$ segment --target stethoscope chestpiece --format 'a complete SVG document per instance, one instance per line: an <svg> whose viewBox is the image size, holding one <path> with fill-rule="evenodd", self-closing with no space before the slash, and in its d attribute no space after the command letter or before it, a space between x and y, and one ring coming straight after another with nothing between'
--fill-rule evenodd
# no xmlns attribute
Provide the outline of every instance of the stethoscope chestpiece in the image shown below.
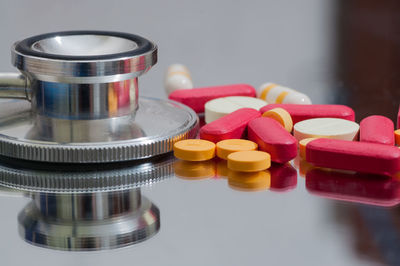
<svg viewBox="0 0 400 266"><path fill-rule="evenodd" d="M12 62L23 74L0 74L0 98L17 98L29 101L13 100L3 100L0 106L0 155L27 160L62 163L96 163L125 161L146 158L170 152L175 142L182 139L195 137L198 129L198 119L196 114L190 109L173 101L138 97L138 77L149 70L157 61L157 46L145 38L128 33L97 31L70 31L50 33L34 36L15 43L12 49Z"/></svg>

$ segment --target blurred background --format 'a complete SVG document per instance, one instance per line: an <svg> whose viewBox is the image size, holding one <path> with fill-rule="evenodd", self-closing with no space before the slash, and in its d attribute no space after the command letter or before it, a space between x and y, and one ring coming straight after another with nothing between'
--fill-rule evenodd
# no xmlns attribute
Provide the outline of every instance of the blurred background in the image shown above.
<svg viewBox="0 0 400 266"><path fill-rule="evenodd" d="M0 0L0 71L8 72L15 71L10 62L10 48L14 41L38 34L55 31L88 29L121 31L139 34L154 41L159 47L159 60L157 65L140 79L140 95L165 98L163 79L166 68L173 63L183 63L190 69L195 87L241 83L248 83L256 87L267 81L278 83L308 94L314 103L344 103L355 109L358 122L367 115L378 114L388 116L394 121L400 104L400 77L397 73L400 62L400 0L375 1L371 0L289 0L235 1L231 0L175 1L143 1L123 0L117 1L79 0ZM235 237L228 234L234 226L224 228L214 244L209 242L230 216L243 222L251 215L259 215L270 222L268 234L253 235L245 230L236 236L257 246L250 261L259 263L262 259L277 263L313 265L367 265L385 264L399 265L399 207L388 210L362 205L349 205L320 200L306 195L303 182L299 182L299 188L286 196L269 196L269 203L260 201L262 194L246 199L228 194L226 185L209 188L209 183L202 183L194 194L182 180L174 180L169 183L164 183L146 192L160 206L164 227L159 241L146 243L135 255L139 261L165 262L164 258L172 255L174 262L192 262L197 248L206 248L211 262L249 263L248 250L244 249L233 258L229 257L229 247L236 247ZM26 202L11 200L0 202L11 217L7 224L14 227L15 216ZM116 262L114 258L103 254L99 262L104 264ZM189 242L195 250L186 250L183 244L192 239L193 234L197 241ZM111 254L130 259L130 255L123 251L115 251ZM264 258L264 250L278 248L280 252L269 253L270 258ZM216 225L207 220L207 216L221 218ZM81 259L69 257L63 253L63 258L76 263ZM172 248L167 242L171 235L177 242ZM259 220L253 228L267 226ZM209 258L200 256L198 266ZM176 232L191 232L195 227L197 232L176 235ZM56 254L49 261L57 261L60 253ZM206 201L202 202L205 189L208 193ZM210 209L199 211L208 202ZM226 194L222 202L219 196L221 191ZM91 261L89 256L83 256L83 261ZM236 209L247 210L237 215ZM300 233L296 227L299 223L302 227ZM236 205L227 207L234 199ZM161 256L153 258L154 252ZM219 250L224 244L227 249ZM270 238L270 244L263 243ZM258 212L263 208L269 211Z"/></svg>

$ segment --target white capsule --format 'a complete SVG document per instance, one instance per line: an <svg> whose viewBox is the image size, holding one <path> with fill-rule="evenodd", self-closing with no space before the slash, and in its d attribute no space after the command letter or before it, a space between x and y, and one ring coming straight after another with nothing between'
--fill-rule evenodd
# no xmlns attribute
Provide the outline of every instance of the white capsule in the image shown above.
<svg viewBox="0 0 400 266"><path fill-rule="evenodd" d="M310 104L312 103L309 97L306 95L289 88L272 83L263 83L257 91L257 96L262 99L270 103L275 103L296 104Z"/></svg>
<svg viewBox="0 0 400 266"><path fill-rule="evenodd" d="M181 64L172 64L174 65L169 66L166 72L165 81L165 87L167 94L168 95L174 91L178 89L192 89L193 85L190 73L186 66L185 66Z"/></svg>

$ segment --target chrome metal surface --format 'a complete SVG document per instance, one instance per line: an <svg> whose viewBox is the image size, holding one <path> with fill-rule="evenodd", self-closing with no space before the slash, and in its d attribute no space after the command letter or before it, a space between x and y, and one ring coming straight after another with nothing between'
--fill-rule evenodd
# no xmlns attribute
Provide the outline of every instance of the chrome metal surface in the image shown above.
<svg viewBox="0 0 400 266"><path fill-rule="evenodd" d="M139 107L134 120L132 116L125 116L106 119L84 120L73 120L54 118L46 116L35 115L32 111L28 102L16 100L2 100L0 107L0 155L21 159L37 161L71 163L91 163L124 161L151 157L172 151L173 145L178 140L195 137L198 129L198 117L192 110L185 106L172 101L147 98L140 98Z"/></svg>
<svg viewBox="0 0 400 266"><path fill-rule="evenodd" d="M140 189L130 191L87 194L82 195L34 194L34 201L27 205L21 212L18 217L20 236L29 243L43 247L55 249L82 251L117 248L135 244L145 240L157 233L160 227L160 210L146 198L140 196Z"/></svg>
<svg viewBox="0 0 400 266"><path fill-rule="evenodd" d="M121 53L136 49L139 46L133 41L123 38L111 36L99 35L94 34L92 35L85 35L54 36L37 41L32 45L32 49L39 52L43 52L56 55L79 56L90 56Z"/></svg>
<svg viewBox="0 0 400 266"><path fill-rule="evenodd" d="M13 65L23 72L36 79L40 75L40 80L52 82L65 82L71 77L70 83L79 83L83 80L75 79L82 77L95 77L92 82L101 83L104 76L109 76L125 74L133 74L131 78L136 77L149 70L157 61L157 47L154 43L150 43L149 47L141 53L130 56L123 53L137 50L137 43L126 37L118 37L119 33L113 32L109 32L87 31L83 32L77 31L78 32L56 32L43 35L43 40L40 36L36 36L40 39L31 45L30 50L37 52L43 52L36 55L31 55L17 49L19 44L25 40L15 43L12 48L12 61ZM46 58L45 53L60 55L60 58ZM115 55L106 59L97 59L92 56ZM72 57L77 56L82 56L78 58L62 58L63 55ZM60 44L56 39L62 38ZM87 54L83 53L92 50ZM69 34L64 37L65 33ZM88 39L92 40L88 43ZM114 46L117 42L118 46ZM102 40L109 40L105 42Z"/></svg>
<svg viewBox="0 0 400 266"><path fill-rule="evenodd" d="M103 164L80 164L76 165L39 163L5 158L1 158L0 167L0 185L21 191L31 192L64 193L80 193L97 192L118 191L146 186L156 183L173 176L174 171L173 166L175 159L172 154L169 154L147 159L126 162Z"/></svg>
<svg viewBox="0 0 400 266"><path fill-rule="evenodd" d="M48 82L36 80L32 82L32 111L41 116L74 120L89 120L102 119L114 117L129 116L133 119L138 106L138 82L137 78L132 78L127 80L112 82L83 84L71 83L64 83Z"/></svg>
<svg viewBox="0 0 400 266"><path fill-rule="evenodd" d="M7 98L26 99L30 99L30 89L28 85L28 81L26 77L24 75L17 73L0 73L0 98Z"/></svg>

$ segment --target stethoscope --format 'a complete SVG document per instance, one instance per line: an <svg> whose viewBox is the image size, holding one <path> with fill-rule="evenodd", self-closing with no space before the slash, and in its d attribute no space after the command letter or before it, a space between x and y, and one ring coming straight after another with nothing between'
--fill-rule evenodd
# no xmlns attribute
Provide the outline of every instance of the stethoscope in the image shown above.
<svg viewBox="0 0 400 266"><path fill-rule="evenodd" d="M13 65L20 70L21 74L14 73L0 74L0 98L13 98L18 100L3 100L0 106L0 155L25 160L62 163L97 163L133 160L146 158L170 152L175 142L181 139L195 137L198 127L198 119L195 113L187 107L172 101L138 97L138 77L149 70L157 61L157 46L152 42L135 34L103 31L68 31L38 35L16 42L11 49Z"/></svg>

